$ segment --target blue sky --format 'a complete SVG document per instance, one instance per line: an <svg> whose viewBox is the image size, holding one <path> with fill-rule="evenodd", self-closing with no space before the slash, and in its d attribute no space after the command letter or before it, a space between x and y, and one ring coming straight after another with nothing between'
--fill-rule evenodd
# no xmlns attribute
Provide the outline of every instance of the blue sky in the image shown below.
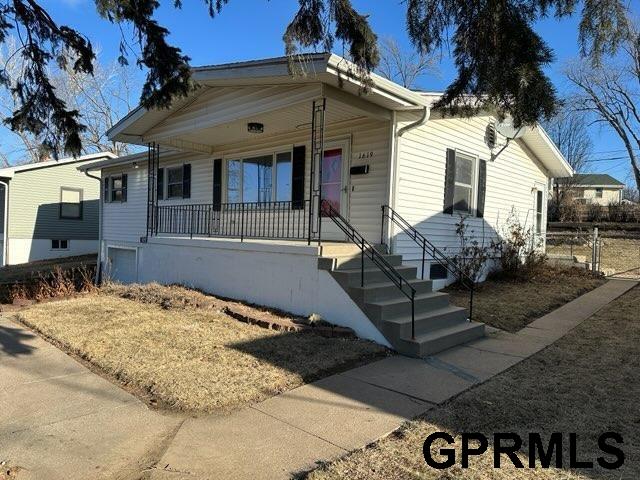
<svg viewBox="0 0 640 480"><path fill-rule="evenodd" d="M172 0L164 0L157 16L158 20L171 31L170 41L181 48L192 60L193 65L212 64L283 55L282 33L297 9L297 0L231 0L218 17L212 19L208 16L202 0L186 0L182 10L174 10ZM56 21L76 28L88 36L95 46L101 50L103 62L117 58L120 35L117 27L97 16L93 0L40 0ZM562 63L578 55L577 34L577 17L558 21L552 18L539 22L537 29L556 52L556 62L548 68L548 73L562 94L568 87L562 76ZM369 14L373 28L380 37L394 37L400 44L410 48L406 33L404 16L407 5L401 0L389 1L353 0L360 12ZM605 160L622 156L622 145L615 135L605 129L594 127L590 129L594 143L592 170L610 173L623 181L631 179L627 160ZM437 73L424 76L419 82L419 87L430 90L442 90L454 77L455 72L449 59L444 57ZM6 132L1 132L0 137L0 148L11 141ZM342 46L337 43L334 48L335 53L341 53Z"/></svg>

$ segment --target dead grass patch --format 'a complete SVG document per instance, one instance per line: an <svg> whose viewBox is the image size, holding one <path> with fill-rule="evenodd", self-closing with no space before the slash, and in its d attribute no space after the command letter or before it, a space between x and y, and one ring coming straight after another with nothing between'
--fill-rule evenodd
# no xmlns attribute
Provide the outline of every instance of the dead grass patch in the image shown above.
<svg viewBox="0 0 640 480"><path fill-rule="evenodd" d="M106 295L88 295L80 298L35 305L16 314L17 319L97 367L108 375L162 406L178 410L204 412L226 411L267 398L321 377L383 355L384 348L368 341L320 337L309 333L278 332L240 323L217 311L192 308L166 309L152 302L147 303Z"/></svg>
<svg viewBox="0 0 640 480"><path fill-rule="evenodd" d="M474 320L511 332L516 332L534 320L548 313L604 283L604 279L594 277L590 274L578 269L571 270L558 268L542 268L527 281L502 279L489 279L476 287L473 309ZM451 302L457 306L468 307L469 291L452 286L444 290L451 295Z"/></svg>
<svg viewBox="0 0 640 480"><path fill-rule="evenodd" d="M640 325L637 307L640 303L640 287L636 287L551 346L487 382L428 412L424 416L367 449L357 451L308 475L309 480L366 479L403 480L408 478L433 479L579 479L596 478L629 479L640 478L640 410L637 402L640 395ZM461 469L459 465L447 470L430 469L423 459L422 448L425 438L434 431L447 431L460 441L459 432L481 432L491 439L494 432L516 432L525 440L520 456L526 458L528 432L538 432L547 440L552 432L563 432L565 438L563 458L568 465L568 433L577 432L579 459L593 461L602 454L597 446L597 438L602 432L611 431L620 433L624 440L625 463L620 470L603 470L596 464L595 468L573 471L561 469L514 469L504 456L501 469L494 469L492 452L471 459L470 469ZM459 442L455 454L460 458Z"/></svg>

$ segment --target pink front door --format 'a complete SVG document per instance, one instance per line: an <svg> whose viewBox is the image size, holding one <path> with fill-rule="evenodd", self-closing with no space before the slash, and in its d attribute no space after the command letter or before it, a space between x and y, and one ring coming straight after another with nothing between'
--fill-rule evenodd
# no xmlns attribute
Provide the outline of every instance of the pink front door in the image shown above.
<svg viewBox="0 0 640 480"><path fill-rule="evenodd" d="M343 151L341 147L324 151L322 170L321 190L323 203L329 203L337 212L341 212L342 197L343 191L342 179L343 173ZM329 217L330 215L327 209L321 211L321 217Z"/></svg>
<svg viewBox="0 0 640 480"><path fill-rule="evenodd" d="M348 205L347 182L345 173L345 169L348 165L347 150L346 146L336 146L325 149L323 157L321 181L321 197L325 204L328 203L334 210L347 219L348 219ZM344 240L344 233L334 222L330 217L331 215L329 210L325 208L320 211L322 226L322 239Z"/></svg>

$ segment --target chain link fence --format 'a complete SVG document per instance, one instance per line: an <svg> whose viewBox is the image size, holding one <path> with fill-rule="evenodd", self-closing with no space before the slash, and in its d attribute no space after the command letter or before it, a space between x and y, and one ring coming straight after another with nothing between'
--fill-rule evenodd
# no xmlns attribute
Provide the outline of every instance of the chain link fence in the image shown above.
<svg viewBox="0 0 640 480"><path fill-rule="evenodd" d="M545 240L548 260L553 265L582 268L611 277L640 279L640 232L609 231L601 232L597 227L591 230L577 229L573 231L547 232Z"/></svg>

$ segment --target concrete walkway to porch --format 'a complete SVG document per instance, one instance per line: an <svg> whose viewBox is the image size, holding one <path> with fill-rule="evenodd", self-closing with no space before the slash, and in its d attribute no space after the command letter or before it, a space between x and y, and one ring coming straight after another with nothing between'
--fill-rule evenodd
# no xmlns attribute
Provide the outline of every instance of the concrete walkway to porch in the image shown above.
<svg viewBox="0 0 640 480"><path fill-rule="evenodd" d="M304 386L252 406L229 417L213 417L187 420L160 461L151 478L156 479L194 478L259 479L289 478L290 474L313 468L315 463L329 461L368 444L398 428L401 424L473 386L505 370L549 345L637 284L633 281L613 280L532 323L515 335L492 329L487 337L422 360L398 356L391 357Z"/></svg>
<svg viewBox="0 0 640 480"><path fill-rule="evenodd" d="M87 478L150 479L258 479L289 478L292 474L312 468L318 462L329 461L365 445L394 430L406 421L503 371L544 348L637 284L627 280L613 280L534 322L515 335L492 330L487 337L422 360L393 356L298 388L227 416L183 417L151 411L119 388L85 369L63 353L22 328L5 321L0 326L24 337L19 344L35 349L29 357L0 353L0 395L4 404L0 414L0 459L23 467L17 478L82 479Z"/></svg>

